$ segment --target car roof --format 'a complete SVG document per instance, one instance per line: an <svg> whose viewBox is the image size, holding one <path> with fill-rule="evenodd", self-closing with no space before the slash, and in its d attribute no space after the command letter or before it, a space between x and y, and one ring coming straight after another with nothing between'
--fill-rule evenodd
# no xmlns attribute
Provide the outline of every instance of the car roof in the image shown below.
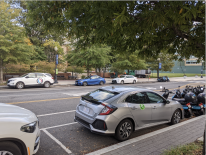
<svg viewBox="0 0 206 155"><path fill-rule="evenodd" d="M140 91L151 91L151 90L144 88L133 87L125 86L108 86L100 88L101 89L107 90L108 91L121 93L122 92L127 92L138 91L142 92Z"/></svg>

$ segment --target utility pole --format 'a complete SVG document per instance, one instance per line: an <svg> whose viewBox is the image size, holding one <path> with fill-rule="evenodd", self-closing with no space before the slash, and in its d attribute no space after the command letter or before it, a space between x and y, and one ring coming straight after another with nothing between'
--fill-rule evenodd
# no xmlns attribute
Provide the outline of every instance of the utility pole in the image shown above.
<svg viewBox="0 0 206 155"><path fill-rule="evenodd" d="M203 75L203 63L202 61L201 72L201 78L203 78L202 73Z"/></svg>

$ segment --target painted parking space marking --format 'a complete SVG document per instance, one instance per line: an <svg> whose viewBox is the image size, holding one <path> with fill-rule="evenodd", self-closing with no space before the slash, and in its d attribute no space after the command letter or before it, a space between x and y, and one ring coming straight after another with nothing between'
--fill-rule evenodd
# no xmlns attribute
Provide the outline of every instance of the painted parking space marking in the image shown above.
<svg viewBox="0 0 206 155"><path fill-rule="evenodd" d="M41 115L37 115L37 117L47 116L52 115L60 114L72 112L75 112L77 110L70 110L72 111L67 111L55 113L45 114Z"/></svg>
<svg viewBox="0 0 206 155"><path fill-rule="evenodd" d="M78 97L72 97L68 98L61 98L53 99L41 100L27 101L22 102L18 102L6 103L9 104L15 104L26 103L39 102L51 101L60 100L64 100L69 99L80 98Z"/></svg>
<svg viewBox="0 0 206 155"><path fill-rule="evenodd" d="M54 126L43 128L39 130L42 130L50 129L54 128L66 126L74 124L78 123L77 122L73 122L71 123L65 124Z"/></svg>
<svg viewBox="0 0 206 155"><path fill-rule="evenodd" d="M43 131L53 140L58 144L59 144L59 145L63 150L64 148L64 152L65 151L69 154L73 153L68 149L58 140L45 129L41 130Z"/></svg>

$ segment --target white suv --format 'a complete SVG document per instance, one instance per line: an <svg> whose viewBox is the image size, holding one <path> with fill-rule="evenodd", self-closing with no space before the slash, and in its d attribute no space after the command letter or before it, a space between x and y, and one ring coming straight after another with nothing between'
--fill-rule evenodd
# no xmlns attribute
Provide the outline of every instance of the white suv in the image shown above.
<svg viewBox="0 0 206 155"><path fill-rule="evenodd" d="M0 103L0 155L30 155L34 154L38 151L40 143L40 136L39 123L38 119L35 114L28 110L17 106Z"/></svg>
<svg viewBox="0 0 206 155"><path fill-rule="evenodd" d="M15 87L19 89L21 89L25 87L26 86L44 86L45 88L49 88L54 82L54 80L51 74L47 73L28 73L26 74L25 74L19 77L15 78L8 79L7 85L10 87Z"/></svg>

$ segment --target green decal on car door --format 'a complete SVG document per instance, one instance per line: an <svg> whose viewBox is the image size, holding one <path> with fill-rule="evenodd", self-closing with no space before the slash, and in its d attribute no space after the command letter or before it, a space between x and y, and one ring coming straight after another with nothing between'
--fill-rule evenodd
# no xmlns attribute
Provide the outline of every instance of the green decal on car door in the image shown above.
<svg viewBox="0 0 206 155"><path fill-rule="evenodd" d="M145 106L142 104L140 104L140 109L143 110L145 109Z"/></svg>

